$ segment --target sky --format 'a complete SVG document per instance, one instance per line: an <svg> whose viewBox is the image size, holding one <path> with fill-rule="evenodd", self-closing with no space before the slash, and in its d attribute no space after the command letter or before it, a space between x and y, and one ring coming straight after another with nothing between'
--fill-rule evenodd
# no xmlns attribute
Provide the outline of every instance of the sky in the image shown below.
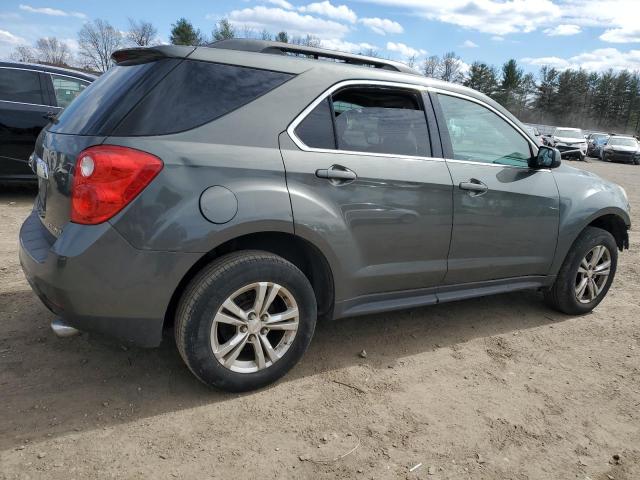
<svg viewBox="0 0 640 480"><path fill-rule="evenodd" d="M640 71L640 0L319 0L184 0L168 2L157 0L91 0L21 1L3 0L0 4L0 58L7 58L16 45L34 43L38 38L54 36L68 43L72 51L77 51L76 35L83 23L98 18L105 19L121 31L127 30L128 18L149 21L157 27L159 41L168 42L171 26L179 17L185 17L209 36L217 20L227 17L241 33L246 28L259 32L265 29L271 32L285 30L294 35L312 34L321 40L324 47L356 52L373 48L382 56L401 61L415 55L418 59L455 51L467 65L477 60L498 66L513 57L528 71L536 72L543 64L562 69L579 67L595 71L628 69Z"/></svg>

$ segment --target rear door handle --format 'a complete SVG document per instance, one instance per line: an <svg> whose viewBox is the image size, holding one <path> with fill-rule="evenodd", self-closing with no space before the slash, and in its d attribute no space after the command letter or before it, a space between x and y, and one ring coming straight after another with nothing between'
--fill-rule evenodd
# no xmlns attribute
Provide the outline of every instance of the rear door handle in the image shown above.
<svg viewBox="0 0 640 480"><path fill-rule="evenodd" d="M333 183L348 183L354 181L357 177L356 173L349 169L340 165L334 165L327 169L318 169L315 173L318 178L327 179L333 181Z"/></svg>
<svg viewBox="0 0 640 480"><path fill-rule="evenodd" d="M472 192L476 194L480 194L488 191L488 186L482 182L476 179L471 178L469 181L460 183L459 186L460 189L465 190Z"/></svg>

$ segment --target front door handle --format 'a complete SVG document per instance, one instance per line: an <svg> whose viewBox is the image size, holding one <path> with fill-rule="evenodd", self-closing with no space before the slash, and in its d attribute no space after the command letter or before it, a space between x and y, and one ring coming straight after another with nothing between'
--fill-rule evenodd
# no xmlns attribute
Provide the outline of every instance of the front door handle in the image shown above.
<svg viewBox="0 0 640 480"><path fill-rule="evenodd" d="M484 193L488 190L488 186L482 182L473 178L468 181L459 183L459 187L460 189L469 191L477 195Z"/></svg>
<svg viewBox="0 0 640 480"><path fill-rule="evenodd" d="M357 177L356 173L349 169L340 165L334 165L327 169L318 169L315 173L318 178L327 179L335 183L341 183L339 184L348 183L354 181Z"/></svg>

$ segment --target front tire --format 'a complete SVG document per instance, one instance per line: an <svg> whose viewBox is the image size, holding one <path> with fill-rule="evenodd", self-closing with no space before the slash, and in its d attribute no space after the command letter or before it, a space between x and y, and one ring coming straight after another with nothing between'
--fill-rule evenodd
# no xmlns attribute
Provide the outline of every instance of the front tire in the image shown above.
<svg viewBox="0 0 640 480"><path fill-rule="evenodd" d="M574 243L565 260L552 287L545 292L545 299L551 307L564 313L574 315L580 315L592 311L605 297L615 276L618 254L617 247L614 237L608 232L602 229L594 227L587 227Z"/></svg>
<svg viewBox="0 0 640 480"><path fill-rule="evenodd" d="M263 251L240 251L223 256L209 264L190 282L181 299L176 313L175 334L178 349L184 361L197 378L206 384L227 391L238 392L258 389L275 381L284 375L300 360L310 343L316 325L317 307L314 292L308 279L296 266L279 256Z"/></svg>

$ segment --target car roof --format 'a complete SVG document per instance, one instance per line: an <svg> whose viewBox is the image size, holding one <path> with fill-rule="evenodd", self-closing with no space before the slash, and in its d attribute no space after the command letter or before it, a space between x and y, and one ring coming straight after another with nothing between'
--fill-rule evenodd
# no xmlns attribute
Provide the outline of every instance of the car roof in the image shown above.
<svg viewBox="0 0 640 480"><path fill-rule="evenodd" d="M49 73L54 73L71 76L90 81L94 81L97 77L96 75L68 68L39 64L24 62L0 61L0 67L30 70L39 71Z"/></svg>
<svg viewBox="0 0 640 480"><path fill-rule="evenodd" d="M583 131L579 128L569 127L556 127L556 130L560 130L577 131Z"/></svg>

